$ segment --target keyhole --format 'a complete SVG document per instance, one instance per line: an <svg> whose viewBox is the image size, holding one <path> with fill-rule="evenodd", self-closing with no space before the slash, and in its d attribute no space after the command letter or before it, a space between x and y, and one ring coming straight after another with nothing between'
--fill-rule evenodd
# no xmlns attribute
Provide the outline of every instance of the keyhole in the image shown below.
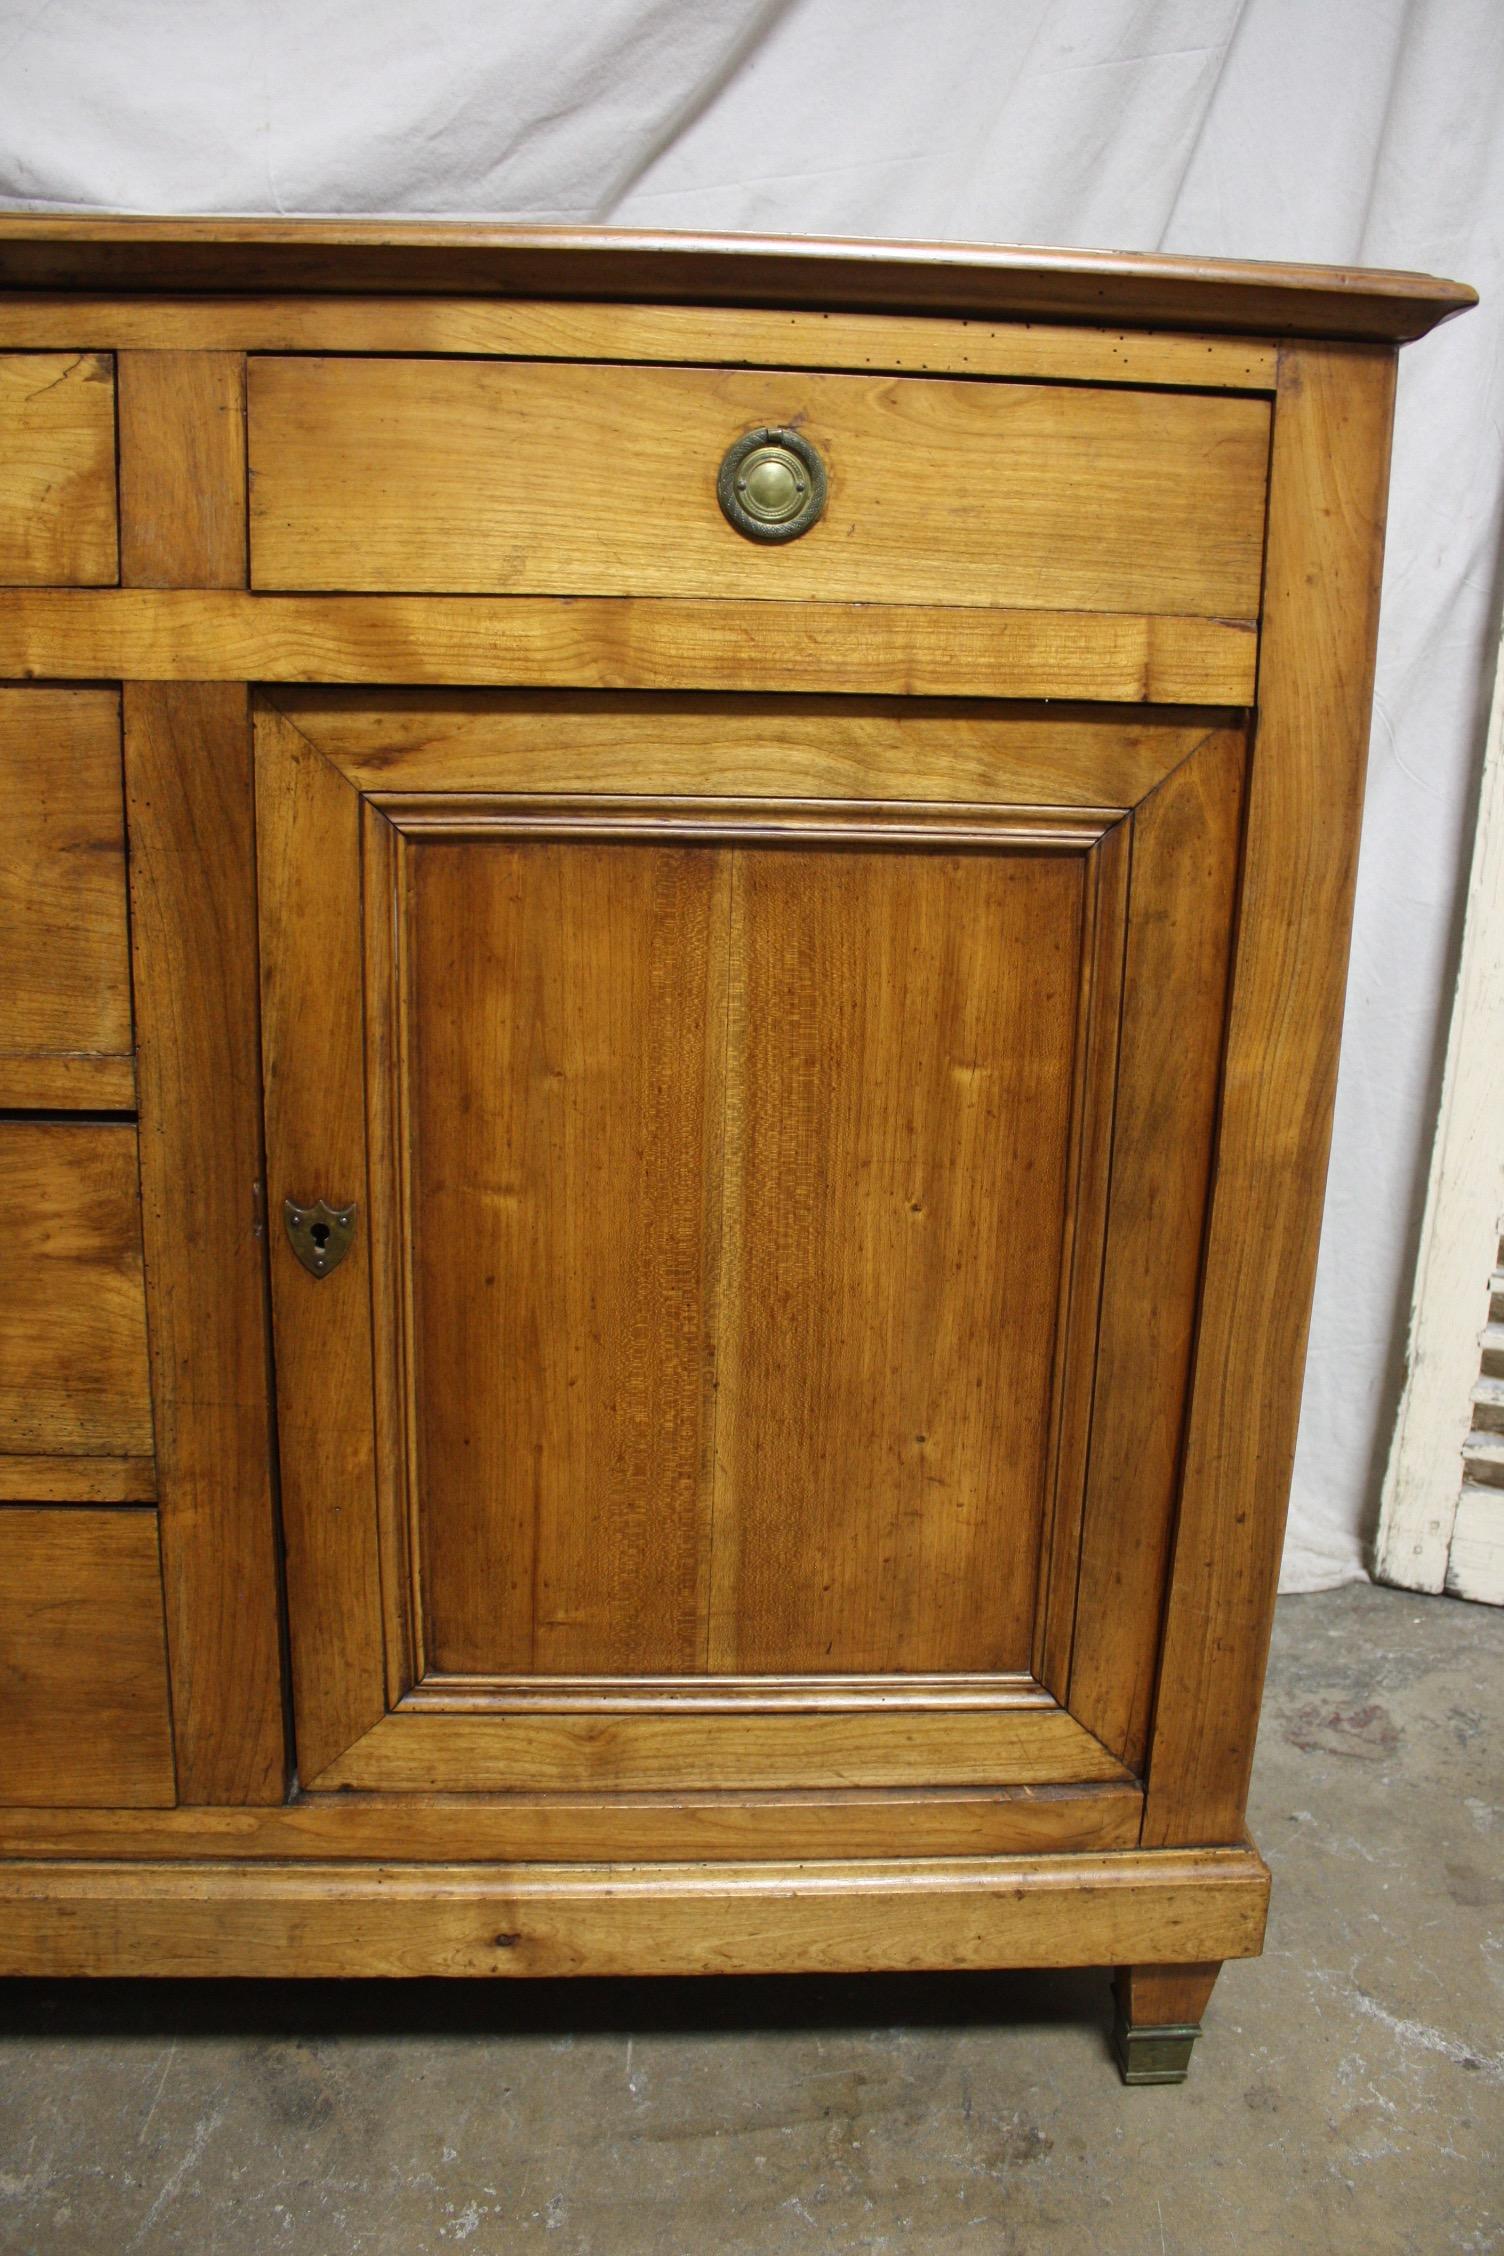
<svg viewBox="0 0 1504 2256"><path fill-rule="evenodd" d="M355 1204L337 1210L321 1199L312 1207L302 1206L290 1199L284 1201L284 1213L289 1241L299 1261L314 1277L325 1277L340 1264L350 1248L355 1211Z"/></svg>

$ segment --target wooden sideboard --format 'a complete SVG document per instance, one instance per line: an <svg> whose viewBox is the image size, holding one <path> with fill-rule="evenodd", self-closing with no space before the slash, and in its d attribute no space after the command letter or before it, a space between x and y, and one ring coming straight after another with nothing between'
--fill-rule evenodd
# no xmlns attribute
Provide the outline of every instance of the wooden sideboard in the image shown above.
<svg viewBox="0 0 1504 2256"><path fill-rule="evenodd" d="M1336 1061L1368 717L1396 349L1473 299L1426 277L1133 258L450 227L9 219L0 246L0 1971L60 1974L542 1974L1095 1965L1118 1968L1120 2057L1133 2081L1177 2079L1221 1961L1261 1948L1268 1878L1243 1823L1300 1390Z"/></svg>

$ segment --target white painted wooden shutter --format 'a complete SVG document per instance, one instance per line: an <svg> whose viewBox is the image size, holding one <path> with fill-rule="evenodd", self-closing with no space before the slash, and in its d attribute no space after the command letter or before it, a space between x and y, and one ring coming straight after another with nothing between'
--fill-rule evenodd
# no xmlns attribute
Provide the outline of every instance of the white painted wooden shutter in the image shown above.
<svg viewBox="0 0 1504 2256"><path fill-rule="evenodd" d="M1504 1604L1504 1245L1504 928L1504 662L1501 658L1485 761L1464 938L1413 1300L1407 1377L1385 1480L1373 1567L1378 1580Z"/></svg>
<svg viewBox="0 0 1504 2256"><path fill-rule="evenodd" d="M1480 1372L1472 1392L1472 1424L1462 1450L1463 1478L1448 1557L1446 1587L1456 1595L1504 1605L1504 1222L1501 1218L1496 1268L1491 1279L1488 1321L1482 1335ZM1504 1060L1494 1061L1504 1073Z"/></svg>

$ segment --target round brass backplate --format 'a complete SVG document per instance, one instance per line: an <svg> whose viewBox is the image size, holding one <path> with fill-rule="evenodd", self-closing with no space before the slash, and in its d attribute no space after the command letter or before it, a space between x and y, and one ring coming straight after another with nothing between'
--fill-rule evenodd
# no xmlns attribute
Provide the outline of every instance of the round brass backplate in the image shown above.
<svg viewBox="0 0 1504 2256"><path fill-rule="evenodd" d="M745 537L763 543L786 543L806 533L824 512L827 496L826 469L814 447L795 429L766 427L746 433L727 450L718 473L717 496L727 521Z"/></svg>

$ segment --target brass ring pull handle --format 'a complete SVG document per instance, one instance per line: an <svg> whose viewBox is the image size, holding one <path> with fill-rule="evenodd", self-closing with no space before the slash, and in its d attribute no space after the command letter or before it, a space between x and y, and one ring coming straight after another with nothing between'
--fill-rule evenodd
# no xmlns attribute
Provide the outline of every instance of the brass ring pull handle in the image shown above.
<svg viewBox="0 0 1504 2256"><path fill-rule="evenodd" d="M727 450L718 473L717 494L721 509L731 525L746 537L761 543L785 543L800 537L818 521L827 503L827 480L824 465L814 447L794 428L764 427L747 433Z"/></svg>

